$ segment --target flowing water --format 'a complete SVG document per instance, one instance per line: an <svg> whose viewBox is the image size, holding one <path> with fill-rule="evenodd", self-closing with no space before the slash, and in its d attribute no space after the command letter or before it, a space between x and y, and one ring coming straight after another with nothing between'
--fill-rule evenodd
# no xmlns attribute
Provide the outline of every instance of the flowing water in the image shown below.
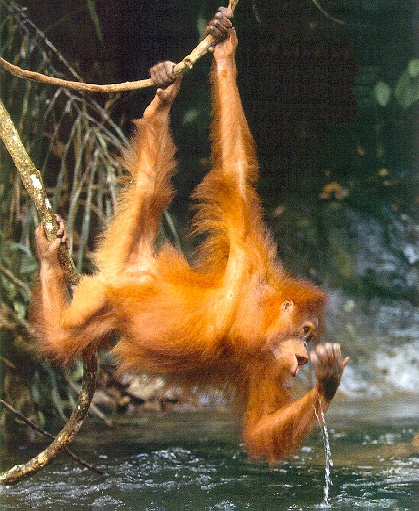
<svg viewBox="0 0 419 511"><path fill-rule="evenodd" d="M320 416L315 408L316 417L322 432L324 445L325 459L325 473L324 496L324 502L325 506L330 506L329 497L329 492L330 488L333 484L331 477L331 467L333 467L333 463L330 446L329 437L326 421L324 413L319 402L320 408Z"/></svg>
<svg viewBox="0 0 419 511"><path fill-rule="evenodd" d="M38 510L154 510L313 510L320 509L343 510L419 510L419 452L411 443L415 433L419 432L419 398L368 402L337 400L327 414L327 430L317 427L294 458L275 468L249 462L239 443L237 426L229 414L208 411L196 412L150 414L122 421L112 430L90 418L71 448L106 472L102 477L78 465L65 455L61 455L52 465L16 486L0 488L0 509ZM41 449L41 445L2 446L3 469L23 462ZM326 432L328 437L326 447L322 437ZM325 462L325 449L329 458Z"/></svg>

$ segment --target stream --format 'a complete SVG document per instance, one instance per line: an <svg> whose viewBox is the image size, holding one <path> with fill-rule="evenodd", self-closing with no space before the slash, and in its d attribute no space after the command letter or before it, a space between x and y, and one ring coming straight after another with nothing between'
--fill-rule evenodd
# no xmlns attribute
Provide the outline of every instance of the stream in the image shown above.
<svg viewBox="0 0 419 511"><path fill-rule="evenodd" d="M311 510L320 509L343 510L419 510L419 449L412 446L413 435L419 432L419 400L411 398L386 399L370 401L350 400L340 397L333 404L326 417L330 456L326 505L325 500L325 456L324 431L318 427L312 432L297 455L280 466L250 463L239 441L238 425L228 412L203 411L149 413L133 418L118 420L112 430L97 420L89 418L71 449L105 471L104 475L98 475L79 465L64 454L39 473L15 486L0 487L0 509L73 511L78 510L134 510L155 511L188 510ZM33 445L1 446L1 457L4 469L23 462L39 452L44 445L43 441Z"/></svg>

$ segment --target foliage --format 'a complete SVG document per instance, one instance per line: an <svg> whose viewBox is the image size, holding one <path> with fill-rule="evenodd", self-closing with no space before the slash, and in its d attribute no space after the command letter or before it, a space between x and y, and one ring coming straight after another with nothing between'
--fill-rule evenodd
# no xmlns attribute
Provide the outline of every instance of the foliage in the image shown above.
<svg viewBox="0 0 419 511"><path fill-rule="evenodd" d="M409 108L419 101L419 59L415 58L410 60L405 70L402 72L393 88L388 84L382 81L377 82L374 88L374 96L377 102L380 106L385 107L389 105L392 95L394 97L398 105L405 109Z"/></svg>
<svg viewBox="0 0 419 511"><path fill-rule="evenodd" d="M88 249L89 232L93 223L99 229L106 223L115 201L119 168L116 156L127 142L122 132L109 116L114 100L109 100L104 106L95 101L62 89L55 90L29 82L24 82L8 76L2 76L2 95L18 126L29 152L41 170L51 195L54 209L68 212L69 230L76 231L78 221L82 225L81 232L74 234L75 243L73 249L79 268ZM8 12L1 26L2 54L11 57L16 64L50 74L59 75L71 73L77 78L77 74L48 40L28 19L23 11L12 2L3 2ZM3 233L7 239L18 237L21 246L31 253L29 239L34 220L30 204L12 167L8 161L2 190Z"/></svg>
<svg viewBox="0 0 419 511"><path fill-rule="evenodd" d="M103 34L99 17L97 13L96 6L96 0L86 0L87 7L93 23L95 28L96 34L99 40L99 41L103 42Z"/></svg>
<svg viewBox="0 0 419 511"><path fill-rule="evenodd" d="M127 141L121 130L109 116L116 98L110 99L101 106L98 101L67 90L50 88L30 82L21 81L2 72L1 81L1 97L11 114L29 153L42 174L54 209L64 213L72 234L72 252L79 269L85 267L90 243L96 230L103 228L113 209L117 192L118 175L120 171L117 156ZM42 380L50 381L54 403L61 417L64 407L57 391L59 379L44 363L36 358L28 336L30 330L25 320L37 266L32 243L32 233L37 222L34 208L5 149L1 145L0 194L0 291L2 298L0 310L0 324L5 334L3 338L2 356L12 368L21 368L21 360L25 359L25 366L33 365L26 373L31 376L26 383L30 388L33 402L41 403ZM46 37L28 18L24 10L12 1L0 0L2 19L0 27L0 53L20 67L56 76L71 76L80 79L75 71Z"/></svg>

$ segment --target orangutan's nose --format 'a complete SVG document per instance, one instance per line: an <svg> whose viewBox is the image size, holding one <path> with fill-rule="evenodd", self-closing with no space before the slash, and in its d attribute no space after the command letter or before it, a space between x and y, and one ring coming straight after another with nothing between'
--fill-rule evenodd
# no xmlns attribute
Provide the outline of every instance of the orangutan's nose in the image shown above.
<svg viewBox="0 0 419 511"><path fill-rule="evenodd" d="M298 356L297 354L296 358L297 358L298 365L304 365L308 363L308 357L306 356Z"/></svg>

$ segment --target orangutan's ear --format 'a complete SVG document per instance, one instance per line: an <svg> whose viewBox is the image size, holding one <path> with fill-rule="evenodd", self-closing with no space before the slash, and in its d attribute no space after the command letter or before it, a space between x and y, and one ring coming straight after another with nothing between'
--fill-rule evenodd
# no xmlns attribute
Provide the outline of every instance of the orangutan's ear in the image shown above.
<svg viewBox="0 0 419 511"><path fill-rule="evenodd" d="M294 306L294 302L291 300L286 300L282 303L281 308L283 311L287 311L291 312L291 311Z"/></svg>

